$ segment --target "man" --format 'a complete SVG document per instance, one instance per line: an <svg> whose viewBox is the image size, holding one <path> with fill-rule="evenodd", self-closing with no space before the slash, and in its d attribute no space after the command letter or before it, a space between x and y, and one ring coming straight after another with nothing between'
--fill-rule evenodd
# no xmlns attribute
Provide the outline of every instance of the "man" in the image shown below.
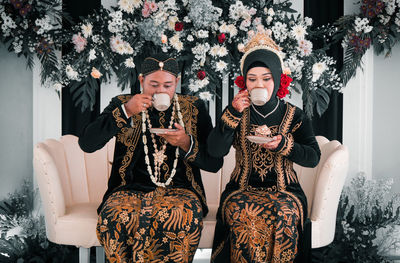
<svg viewBox="0 0 400 263"><path fill-rule="evenodd" d="M98 210L99 216L97 228L97 234L100 242L104 247L107 258L111 262L191 262L199 242L202 226L202 219L208 212L200 173L200 169L215 172L222 166L222 158L211 157L207 151L206 140L212 128L211 120L203 102L195 97L175 94L179 70L176 60L163 54L158 54L144 60L139 80L143 89L143 94L116 96L97 119L86 127L78 142L85 152L92 152L103 147L115 135L116 143L111 174L103 201ZM153 107L158 102L153 99L158 95L166 97L166 93L171 104L165 111L160 111Z"/></svg>

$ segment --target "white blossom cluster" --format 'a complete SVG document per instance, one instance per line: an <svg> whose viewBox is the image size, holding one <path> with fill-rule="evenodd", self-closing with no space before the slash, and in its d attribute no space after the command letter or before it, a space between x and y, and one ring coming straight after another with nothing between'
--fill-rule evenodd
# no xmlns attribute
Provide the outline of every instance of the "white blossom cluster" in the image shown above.
<svg viewBox="0 0 400 263"><path fill-rule="evenodd" d="M189 9L188 15L189 19L193 22L194 27L198 29L203 28L207 28L211 25L219 21L219 19L222 13L221 9L216 7L212 4L211 0L189 0L189 5L188 3Z"/></svg>
<svg viewBox="0 0 400 263"><path fill-rule="evenodd" d="M17 26L16 24L11 17L6 15L5 12L1 12L1 18L3 21L2 25L1 26L2 31L4 36L7 37L11 35L12 30L16 28Z"/></svg>
<svg viewBox="0 0 400 263"><path fill-rule="evenodd" d="M204 65L206 59L206 55L209 50L210 50L210 45L207 43L203 43L205 44L198 44L194 47L192 49L193 54L195 57L195 59L199 61L199 65L202 66Z"/></svg>
<svg viewBox="0 0 400 263"><path fill-rule="evenodd" d="M274 39L278 42L284 42L288 36L288 30L287 25L282 23L283 22L276 22L272 28L271 28L273 33Z"/></svg>
<svg viewBox="0 0 400 263"><path fill-rule="evenodd" d="M52 29L53 29L53 27L51 23L50 17L47 15L46 15L41 19L36 19L35 21L35 25L40 27L38 31L37 30L37 34L41 35L46 32Z"/></svg>
<svg viewBox="0 0 400 263"><path fill-rule="evenodd" d="M285 62L287 66L290 69L292 77L296 79L301 79L302 77L302 71L304 64L304 63L302 60L298 59L296 55L293 54L292 56L291 54Z"/></svg>
<svg viewBox="0 0 400 263"><path fill-rule="evenodd" d="M209 79L207 77L202 80L198 79L190 79L189 82L188 87L190 91L195 93L202 89L206 88L209 83Z"/></svg>
<svg viewBox="0 0 400 263"><path fill-rule="evenodd" d="M383 0L383 1L385 4L385 10L388 15L392 16L394 14L396 7L396 0Z"/></svg>
<svg viewBox="0 0 400 263"><path fill-rule="evenodd" d="M111 37L110 42L110 46L112 51L117 53L121 55L128 54L133 54L133 49L128 42L124 41L120 35L116 35L116 36Z"/></svg>
<svg viewBox="0 0 400 263"><path fill-rule="evenodd" d="M108 23L108 30L112 33L118 33L122 31L123 22L122 15L123 15L121 11L114 11L116 12L111 12L110 15L111 20Z"/></svg>
<svg viewBox="0 0 400 263"><path fill-rule="evenodd" d="M230 24L222 23L219 28L219 31L222 33L229 33L230 37L235 37L237 35L238 31L236 27L234 26L236 25Z"/></svg>
<svg viewBox="0 0 400 263"><path fill-rule="evenodd" d="M355 24L355 28L356 32L361 32L368 33L372 31L373 27L369 25L369 21L368 18L363 18L357 17L354 22Z"/></svg>
<svg viewBox="0 0 400 263"><path fill-rule="evenodd" d="M246 25L250 25L251 23L251 18L256 14L257 10L254 8L249 8L245 6L244 6L242 1L236 1L236 3L230 6L229 11L229 17L235 21L239 21L237 20L242 19L245 21ZM242 27L248 27L246 26L242 25L244 26Z"/></svg>
<svg viewBox="0 0 400 263"><path fill-rule="evenodd" d="M124 11L127 13L131 14L135 11L134 10L138 8L143 4L141 0L119 0L118 3L118 7L119 5L120 10Z"/></svg>
<svg viewBox="0 0 400 263"><path fill-rule="evenodd" d="M270 25L274 18L275 14L275 12L273 8L272 7L270 8L264 8L264 13L267 15L266 20L267 25Z"/></svg>

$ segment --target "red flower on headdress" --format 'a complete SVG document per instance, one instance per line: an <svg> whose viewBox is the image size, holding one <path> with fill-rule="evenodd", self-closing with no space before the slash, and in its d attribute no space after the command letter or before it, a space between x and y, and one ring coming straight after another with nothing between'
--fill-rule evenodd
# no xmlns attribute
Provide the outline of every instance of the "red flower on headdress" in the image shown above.
<svg viewBox="0 0 400 263"><path fill-rule="evenodd" d="M218 38L218 42L221 44L223 44L224 43L226 39L226 35L224 33L220 33L222 34L219 34L217 38Z"/></svg>
<svg viewBox="0 0 400 263"><path fill-rule="evenodd" d="M277 92L277 96L280 98L284 98L286 95L290 93L288 89L288 88L293 80L293 79L288 76L285 74L281 74L280 86Z"/></svg>
<svg viewBox="0 0 400 263"><path fill-rule="evenodd" d="M175 30L178 31L182 31L184 26L185 25L181 22L176 22L175 25Z"/></svg>
<svg viewBox="0 0 400 263"><path fill-rule="evenodd" d="M234 82L239 88L240 90L240 92L246 90L244 77L240 75L240 76L237 77Z"/></svg>
<svg viewBox="0 0 400 263"><path fill-rule="evenodd" d="M198 79L203 80L206 76L206 75L205 71L201 70L197 72L197 75Z"/></svg>

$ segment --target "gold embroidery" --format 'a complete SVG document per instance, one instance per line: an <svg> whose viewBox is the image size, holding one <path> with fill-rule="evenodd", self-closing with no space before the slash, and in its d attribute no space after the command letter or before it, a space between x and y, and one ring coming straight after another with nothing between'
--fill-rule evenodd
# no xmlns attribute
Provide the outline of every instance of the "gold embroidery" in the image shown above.
<svg viewBox="0 0 400 263"><path fill-rule="evenodd" d="M160 128L164 128L165 118L165 112L160 112L159 115L159 120ZM172 116L171 117L172 119Z"/></svg>
<svg viewBox="0 0 400 263"><path fill-rule="evenodd" d="M121 117L121 113L119 108L117 108L112 111L112 114L115 119L117 123L117 127L120 128L124 127L123 126L123 123L126 124L128 123Z"/></svg>
<svg viewBox="0 0 400 263"><path fill-rule="evenodd" d="M227 108L221 117L221 120L229 127L233 129L235 129L238 125L240 121L240 118L235 116L234 116Z"/></svg>
<svg viewBox="0 0 400 263"><path fill-rule="evenodd" d="M294 145L294 141L292 133L288 133L286 136L286 139L284 145L280 151L278 152L281 154L285 156L288 156L292 150Z"/></svg>
<svg viewBox="0 0 400 263"><path fill-rule="evenodd" d="M199 148L198 149L197 134L197 127L198 113L198 109L194 106L194 102L199 99L197 98L192 96L178 95L179 99L179 102L185 126L186 133L193 135L194 145L192 152L186 159L189 161L194 161L197 155Z"/></svg>
<svg viewBox="0 0 400 263"><path fill-rule="evenodd" d="M129 166L132 160L133 153L135 149L139 139L141 132L141 116L139 115L135 115L133 116L132 117L132 123L135 123L134 128L130 127L131 128L123 128L120 133L117 134L117 141L123 143L126 147L127 145L127 151L125 155L122 160L121 165L119 169L119 174L122 180L121 185L126 185L126 179L125 181L126 171L127 167Z"/></svg>
<svg viewBox="0 0 400 263"><path fill-rule="evenodd" d="M129 101L132 97L132 95L120 95L116 97L123 103L125 103Z"/></svg>
<svg viewBox="0 0 400 263"><path fill-rule="evenodd" d="M250 143L246 138L245 136L249 134L250 118L250 111L247 107L244 111L242 118L240 139L240 143L241 149L243 152L243 170L241 179L239 185L240 188L243 189L248 186L248 180L251 170L251 164L250 147Z"/></svg>
<svg viewBox="0 0 400 263"><path fill-rule="evenodd" d="M291 132L293 133L302 125L302 121L300 121L300 122L295 124Z"/></svg>
<svg viewBox="0 0 400 263"><path fill-rule="evenodd" d="M184 161L184 163L186 167L186 175L189 180L192 184L193 189L199 194L201 198L203 203L206 204L207 204L205 194L202 190L200 186L197 183L194 178L193 173L191 166L186 162L188 161Z"/></svg>
<svg viewBox="0 0 400 263"><path fill-rule="evenodd" d="M216 257L221 251L225 245L225 240L223 240L218 246L212 254L211 257L211 261L214 261Z"/></svg>

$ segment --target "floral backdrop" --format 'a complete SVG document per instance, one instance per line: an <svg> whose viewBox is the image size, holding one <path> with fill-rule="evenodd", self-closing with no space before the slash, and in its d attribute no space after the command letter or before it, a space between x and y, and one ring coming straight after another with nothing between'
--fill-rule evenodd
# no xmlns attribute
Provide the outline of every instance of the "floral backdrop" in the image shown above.
<svg viewBox="0 0 400 263"><path fill-rule="evenodd" d="M122 90L135 84L140 64L144 57L151 53L163 51L177 57L182 68L182 86L184 92L196 95L205 100L211 100L222 84L221 80L226 74L233 80L239 73L239 62L245 42L259 31L266 31L282 49L281 53L284 58L285 70L294 80L289 88L290 91L302 92L305 112L311 117L314 111L321 115L328 107L330 93L334 90L340 91L361 65L361 57L372 44L376 53L389 55L392 47L400 40L400 0L361 0L360 5L360 13L342 17L336 23L318 28L312 26L312 19L301 16L291 9L291 1L285 0L274 3L270 0L255 1L167 0L162 1L124 0L116 0L115 5L109 9L101 8L94 13L82 19L69 30L61 28L62 17L68 20L68 15L61 12L61 1L17 0L0 0L0 40L8 46L9 51L25 56L29 67L33 67L33 56L39 57L41 64L41 78L43 86L52 87L59 91L63 87L70 87L75 103L83 109L94 106L95 100L95 93L101 83L109 81L111 75L115 73L118 83ZM340 72L336 72L336 61L324 52L335 42L341 42L345 50L344 64ZM69 53L58 59L57 54L63 44L70 44L73 48ZM324 46L316 50L311 42L316 39L326 39Z"/></svg>

